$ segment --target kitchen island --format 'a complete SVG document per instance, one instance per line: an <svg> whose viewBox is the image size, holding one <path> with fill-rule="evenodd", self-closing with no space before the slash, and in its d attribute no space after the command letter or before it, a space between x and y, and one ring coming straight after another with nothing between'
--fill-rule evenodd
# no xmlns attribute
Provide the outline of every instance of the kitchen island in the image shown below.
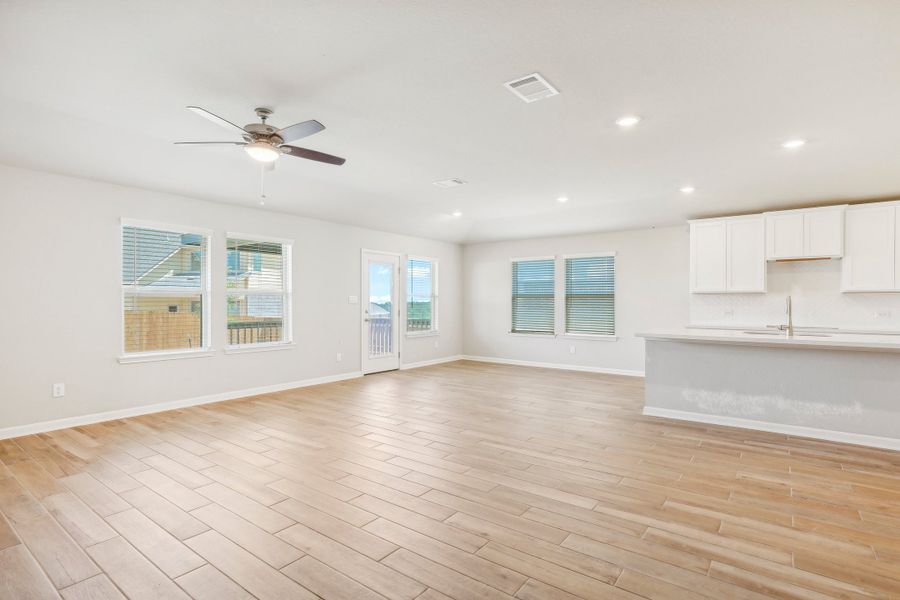
<svg viewBox="0 0 900 600"><path fill-rule="evenodd" d="M645 391L644 414L649 415L754 429L900 450L900 335L882 335L798 330L792 337L775 330L750 330L744 331L685 328L636 334L646 340Z"/></svg>

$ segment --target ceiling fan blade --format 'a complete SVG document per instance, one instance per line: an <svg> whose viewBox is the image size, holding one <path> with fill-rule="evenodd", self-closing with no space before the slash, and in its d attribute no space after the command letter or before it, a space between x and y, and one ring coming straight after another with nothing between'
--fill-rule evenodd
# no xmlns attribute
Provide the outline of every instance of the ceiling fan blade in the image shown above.
<svg viewBox="0 0 900 600"><path fill-rule="evenodd" d="M289 155L325 163L337 165L341 165L345 163L345 159L339 157L316 151L298 147L286 145L281 145L280 149Z"/></svg>
<svg viewBox="0 0 900 600"><path fill-rule="evenodd" d="M276 134L285 142L292 142L317 133L325 129L324 125L315 120L310 120L295 124L277 131Z"/></svg>
<svg viewBox="0 0 900 600"><path fill-rule="evenodd" d="M227 129L239 131L241 135L246 133L243 128L231 122L200 107L194 106L186 106L187 109Z"/></svg>
<svg viewBox="0 0 900 600"><path fill-rule="evenodd" d="M236 145L241 146L246 145L246 142L224 141L184 141L180 142L175 142L174 145Z"/></svg>

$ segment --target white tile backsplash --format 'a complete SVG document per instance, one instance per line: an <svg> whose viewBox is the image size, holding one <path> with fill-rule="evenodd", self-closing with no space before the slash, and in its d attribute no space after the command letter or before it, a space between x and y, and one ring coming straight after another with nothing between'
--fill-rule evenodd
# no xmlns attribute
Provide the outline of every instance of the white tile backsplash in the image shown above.
<svg viewBox="0 0 900 600"><path fill-rule="evenodd" d="M690 313L692 325L708 325L754 327L786 323L785 298L791 294L795 326L835 327L853 330L900 331L900 293L840 293L841 260L824 260L826 261L768 262L768 292L764 294L691 294Z"/></svg>

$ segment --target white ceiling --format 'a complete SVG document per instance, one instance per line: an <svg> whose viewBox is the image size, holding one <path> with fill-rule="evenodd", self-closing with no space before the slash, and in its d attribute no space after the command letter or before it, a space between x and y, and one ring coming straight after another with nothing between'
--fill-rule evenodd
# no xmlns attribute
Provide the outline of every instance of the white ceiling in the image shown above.
<svg viewBox="0 0 900 600"><path fill-rule="evenodd" d="M277 127L316 117L328 129L297 144L348 158L342 168L282 156L268 183L267 209L454 241L476 241L675 224L691 217L900 194L900 3L895 0L417 0L189 0L59 0L0 0L0 162L248 206L258 206L258 167L241 150L174 147L172 141L228 139L225 131L183 109L196 103L241 125L255 121L254 106L272 106ZM538 71L562 92L558 96L527 105L501 86L503 81ZM628 112L645 118L632 130L621 130L612 122ZM430 182L455 176L471 182L467 186L440 190ZM780 142L798 135L811 141L799 151L783 151ZM685 197L677 189L690 183L698 190Z"/></svg>

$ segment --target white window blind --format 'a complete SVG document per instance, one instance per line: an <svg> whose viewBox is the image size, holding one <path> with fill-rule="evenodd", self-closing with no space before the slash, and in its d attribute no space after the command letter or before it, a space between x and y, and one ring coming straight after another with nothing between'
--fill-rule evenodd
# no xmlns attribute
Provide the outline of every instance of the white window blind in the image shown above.
<svg viewBox="0 0 900 600"><path fill-rule="evenodd" d="M291 295L290 270L291 245L287 243L249 239L249 237L232 234L227 237L226 283L227 291L227 345L232 346L242 346L258 344L286 343L291 341L290 320Z"/></svg>
<svg viewBox="0 0 900 600"><path fill-rule="evenodd" d="M133 226L125 224L122 229L123 353L133 354L204 349L208 347L208 288L207 259L208 235L180 231L176 228Z"/></svg>
<svg viewBox="0 0 900 600"><path fill-rule="evenodd" d="M615 335L615 256L602 256L565 258L565 328L566 333L597 335Z"/></svg>
<svg viewBox="0 0 900 600"><path fill-rule="evenodd" d="M554 334L554 308L554 295L555 261L551 259L518 260L512 261L512 333L522 333Z"/></svg>
<svg viewBox="0 0 900 600"><path fill-rule="evenodd" d="M437 318L437 280L438 274L437 261L431 259L410 257L407 261L407 309L406 313L407 333L411 334L437 331L438 327Z"/></svg>

